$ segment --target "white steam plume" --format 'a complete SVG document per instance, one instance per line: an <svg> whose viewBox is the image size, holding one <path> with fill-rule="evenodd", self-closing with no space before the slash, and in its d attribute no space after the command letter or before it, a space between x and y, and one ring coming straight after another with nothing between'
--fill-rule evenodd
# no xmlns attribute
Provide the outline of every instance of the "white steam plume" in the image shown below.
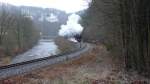
<svg viewBox="0 0 150 84"><path fill-rule="evenodd" d="M68 19L67 24L66 25L62 25L60 31L59 29L59 34L60 36L64 36L65 38L65 36L70 37L72 37L77 34L81 34L82 30L83 32L83 27L78 23L81 18L80 16L76 14L73 14L69 16Z"/></svg>

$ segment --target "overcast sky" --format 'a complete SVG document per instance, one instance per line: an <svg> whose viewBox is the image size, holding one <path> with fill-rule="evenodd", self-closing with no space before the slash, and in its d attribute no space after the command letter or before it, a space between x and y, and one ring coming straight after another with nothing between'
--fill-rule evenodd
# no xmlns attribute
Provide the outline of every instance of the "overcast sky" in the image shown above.
<svg viewBox="0 0 150 84"><path fill-rule="evenodd" d="M47 8L54 8L66 11L68 13L73 13L78 11L83 10L88 8L88 4L86 0L0 0L0 2L2 2L12 4L18 6L23 6L21 5L28 6L33 6Z"/></svg>

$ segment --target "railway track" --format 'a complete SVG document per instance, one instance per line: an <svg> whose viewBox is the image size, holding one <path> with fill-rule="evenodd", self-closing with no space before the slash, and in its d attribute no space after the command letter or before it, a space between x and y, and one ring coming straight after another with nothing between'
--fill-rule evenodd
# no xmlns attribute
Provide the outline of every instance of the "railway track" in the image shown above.
<svg viewBox="0 0 150 84"><path fill-rule="evenodd" d="M48 57L37 59L29 61L19 63L13 64L12 64L5 66L0 67L0 79L5 79L3 78L11 77L17 75L28 73L32 71L40 68L45 67L49 65L50 65L62 62L66 60L78 58L80 55L81 54L89 50L90 49L90 45L85 43L81 48L75 50L68 53L65 53L61 54Z"/></svg>

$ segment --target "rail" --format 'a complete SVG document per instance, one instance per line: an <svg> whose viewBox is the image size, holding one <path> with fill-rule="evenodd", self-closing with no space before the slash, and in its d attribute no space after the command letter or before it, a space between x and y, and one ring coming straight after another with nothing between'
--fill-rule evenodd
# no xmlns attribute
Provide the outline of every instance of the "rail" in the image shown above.
<svg viewBox="0 0 150 84"><path fill-rule="evenodd" d="M51 56L37 59L32 60L19 63L7 65L5 66L1 66L0 69L0 79L2 78L6 78L12 76L22 74L28 72L32 70L34 70L38 68L44 67L49 65L57 63L61 61L68 60L69 58L73 58L77 56L71 56L70 54L83 50L87 47L87 46L86 42L81 48L78 48L73 51L61 54Z"/></svg>

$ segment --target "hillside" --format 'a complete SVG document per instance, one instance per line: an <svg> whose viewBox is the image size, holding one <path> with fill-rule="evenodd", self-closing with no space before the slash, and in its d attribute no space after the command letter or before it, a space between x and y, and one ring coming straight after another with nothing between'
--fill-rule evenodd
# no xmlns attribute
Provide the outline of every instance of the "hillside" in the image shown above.
<svg viewBox="0 0 150 84"><path fill-rule="evenodd" d="M15 13L17 11L22 12L20 13L24 14L24 16L29 18L32 19L36 27L37 28L38 28L40 32L43 32L41 33L45 35L56 36L58 32L58 29L59 31L61 25L66 23L69 15L68 13L67 15L65 11L63 11L51 8L43 8L37 7L21 6L16 6L8 4L5 4L1 3L0 5L4 7L7 6L7 10L10 12Z"/></svg>
<svg viewBox="0 0 150 84"><path fill-rule="evenodd" d="M47 8L43 9L45 8L32 7L22 6L18 8L23 12L21 13L23 13L27 15L27 17L31 18L34 22L35 23L37 28L39 28L41 32L45 35L47 35L56 36L61 25L66 23L68 15L63 11L58 10L54 9L49 9Z"/></svg>

